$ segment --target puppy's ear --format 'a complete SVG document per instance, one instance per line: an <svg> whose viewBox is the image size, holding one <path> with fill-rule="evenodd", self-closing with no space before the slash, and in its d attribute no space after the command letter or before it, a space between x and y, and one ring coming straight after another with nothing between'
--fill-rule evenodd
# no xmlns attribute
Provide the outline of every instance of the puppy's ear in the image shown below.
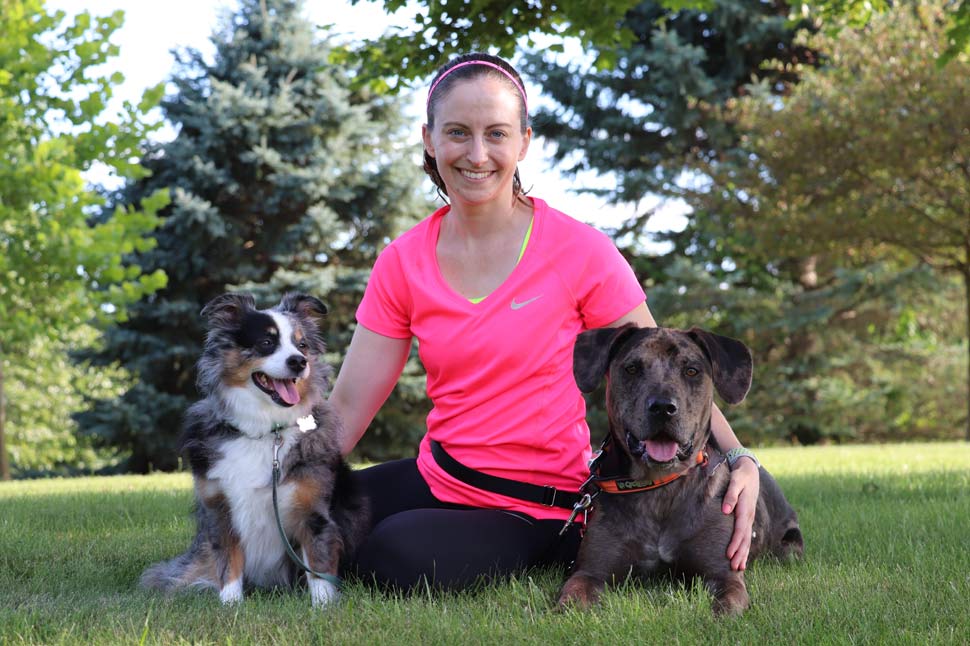
<svg viewBox="0 0 970 646"><path fill-rule="evenodd" d="M206 326L210 329L218 327L227 327L239 322L245 313L256 309L255 301L252 295L247 293L226 293L212 299L201 311L201 315L206 322Z"/></svg>
<svg viewBox="0 0 970 646"><path fill-rule="evenodd" d="M312 296L301 293L286 293L281 301L279 309L284 312L288 311L310 319L319 327L328 312L327 307L318 299Z"/></svg>
<svg viewBox="0 0 970 646"><path fill-rule="evenodd" d="M695 327L686 332L705 352L712 363L714 386L723 399L730 404L737 404L743 400L751 386L753 369L752 355L748 347L742 342L732 338L711 333Z"/></svg>
<svg viewBox="0 0 970 646"><path fill-rule="evenodd" d="M573 357L573 372L577 385L581 392L588 393L596 389L606 373L610 361L616 348L635 331L639 329L635 324L630 323L617 328L600 328L584 331L578 335L574 344Z"/></svg>

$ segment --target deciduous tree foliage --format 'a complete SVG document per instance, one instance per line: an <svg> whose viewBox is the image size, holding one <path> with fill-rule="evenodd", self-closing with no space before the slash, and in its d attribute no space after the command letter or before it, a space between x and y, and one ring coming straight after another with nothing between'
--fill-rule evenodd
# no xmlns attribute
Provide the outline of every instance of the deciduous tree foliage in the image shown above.
<svg viewBox="0 0 970 646"><path fill-rule="evenodd" d="M947 46L945 13L939 4L920 3L901 6L876 18L865 28L841 31L837 43L828 35L818 35L813 45L833 52L822 70L806 74L791 96L780 102L758 93L739 102L734 113L745 131L744 152L734 165L724 165L715 172L710 205L751 235L752 243L773 254L835 259L844 266L870 259L906 260L959 276L964 286L962 319L970 324L970 109L970 58L958 54L945 68L936 64ZM970 338L970 326L962 335ZM966 434L970 440L970 416Z"/></svg>
<svg viewBox="0 0 970 646"><path fill-rule="evenodd" d="M961 433L962 410L952 404L962 396L964 363L959 341L962 325L959 303L962 287L924 266L908 267L892 261L840 267L829 261L816 266L817 280L810 284L796 271L799 265L773 253L770 260L736 247L730 239L718 249L736 259L728 271L695 261L693 255L677 252L661 273L640 273L653 279L647 287L651 306L661 324L686 328L697 324L746 341L756 358L753 388L743 404L724 411L743 443L769 444L786 440L810 445L821 442L858 442L912 439L957 439ZM695 239L718 236L713 224L705 220L706 232L690 236Z"/></svg>
<svg viewBox="0 0 970 646"><path fill-rule="evenodd" d="M154 242L147 235L157 223L154 213L164 203L165 196L148 196L131 207L108 213L99 224L90 224L89 215L105 201L85 184L81 174L100 163L122 176L136 174L137 146L150 129L143 113L154 101L150 93L138 107L126 103L119 115L106 109L114 87L124 79L119 75L104 76L95 68L119 53L109 39L122 22L121 12L97 19L83 12L68 24L62 12L47 14L41 0L3 0L0 6L0 457L0 476L10 478L5 441L7 434L15 448L29 442L38 425L43 426L39 409L50 409L46 375L60 381L69 376L38 369L28 387L14 390L28 401L19 403L5 429L6 401L3 384L13 365L27 362L65 364L51 353L63 351L62 341L76 339L79 330L95 321L124 316L124 305L164 285L164 272L143 273L138 264L122 265L122 255L137 250L148 250ZM62 442L72 427L66 409L55 405L65 416L51 430ZM70 461L70 450L59 461Z"/></svg>
<svg viewBox="0 0 970 646"><path fill-rule="evenodd" d="M184 51L172 80L176 91L160 103L165 116L179 131L174 140L151 146L143 161L152 176L128 185L119 198L126 205L163 186L171 189L172 203L164 212L156 248L132 254L130 262L169 273L167 288L133 306L129 320L108 331L98 362L120 361L136 378L122 397L96 401L79 419L84 429L102 442L128 452L127 469L139 472L176 468L181 420L186 407L197 398L195 368L205 334L199 314L206 301L227 290L253 291L261 307L273 306L287 290L302 290L324 299L331 311L325 335L337 364L353 330L354 313L375 256L388 241L430 207L422 194L418 147L409 143L402 100L351 87L356 70L331 64L334 49L302 14L302 2L284 0L243 0L235 11L225 14L212 37L216 53L210 63L197 51ZM423 400L411 397L406 379L387 414L377 420L368 441L393 446L396 429L420 430Z"/></svg>
<svg viewBox="0 0 970 646"><path fill-rule="evenodd" d="M451 56L472 51L491 51L510 59L522 45L528 48L541 41L543 48L558 50L562 45L549 37L577 37L585 50L593 53L601 70L613 68L621 59L613 49L629 47L636 38L630 13L644 5L636 0L603 0L593 3L582 0L558 0L554 3L531 0L516 3L505 0L379 0L388 14L419 8L413 28L396 29L369 43L358 52L365 60L365 77L380 84L397 79L412 80L426 77ZM811 13L834 25L845 22L859 26L891 5L887 0L821 0L811 3L792 3L785 15L796 22ZM970 0L959 0L947 4L948 22L946 61L959 52L970 53ZM682 10L711 11L718 3L714 0L662 0L652 4L663 12L673 14Z"/></svg>
<svg viewBox="0 0 970 646"><path fill-rule="evenodd" d="M384 9L390 14L417 6L421 8L414 16L414 29L396 29L354 51L354 55L364 58L362 69L367 80L395 85L395 80L410 81L428 76L451 56L472 51L489 51L509 59L514 57L523 41L527 45L534 44L532 38L542 35L579 38L584 46L598 52L603 66L612 62L612 47L631 41L632 34L620 28L625 12L638 3L631 0L602 0L596 3L569 0L547 3L531 0L527 2L511 2L498 0L383 0ZM552 43L551 48L560 49L562 43ZM351 0L354 5L361 0Z"/></svg>
<svg viewBox="0 0 970 646"><path fill-rule="evenodd" d="M89 438L78 432L70 416L85 407L86 398L117 396L129 379L126 371L114 366L105 366L92 369L85 365L78 365L72 358L73 350L96 342L99 332L95 327L83 325L61 331L60 338L38 337L5 367L5 389L7 396L7 418L12 440L8 447L13 477L64 476L110 472L114 470L122 456L114 449L96 446Z"/></svg>

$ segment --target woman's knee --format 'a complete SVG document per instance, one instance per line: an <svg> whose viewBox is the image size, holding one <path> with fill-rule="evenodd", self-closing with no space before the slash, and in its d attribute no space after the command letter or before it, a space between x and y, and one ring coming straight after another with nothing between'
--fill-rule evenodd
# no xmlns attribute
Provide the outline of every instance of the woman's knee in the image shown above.
<svg viewBox="0 0 970 646"><path fill-rule="evenodd" d="M391 516L378 523L357 552L355 572L357 576L382 588L397 590L407 590L423 582L425 578L433 577L434 567L433 555L428 554L426 547L431 537L422 537L407 520L408 512L403 512Z"/></svg>

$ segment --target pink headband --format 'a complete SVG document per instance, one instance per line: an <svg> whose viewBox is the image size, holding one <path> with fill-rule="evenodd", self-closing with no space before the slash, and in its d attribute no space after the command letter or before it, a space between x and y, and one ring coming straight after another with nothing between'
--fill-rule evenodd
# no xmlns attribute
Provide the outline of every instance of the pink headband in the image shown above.
<svg viewBox="0 0 970 646"><path fill-rule="evenodd" d="M430 105L430 100L433 93L437 86L451 73L460 68L472 65L482 65L496 69L506 76L513 84L517 89L522 97L526 112L528 115L528 107L526 94L522 86L509 71L500 66L490 62L482 60L470 60L455 65L444 72L432 85L429 91L426 107Z"/></svg>

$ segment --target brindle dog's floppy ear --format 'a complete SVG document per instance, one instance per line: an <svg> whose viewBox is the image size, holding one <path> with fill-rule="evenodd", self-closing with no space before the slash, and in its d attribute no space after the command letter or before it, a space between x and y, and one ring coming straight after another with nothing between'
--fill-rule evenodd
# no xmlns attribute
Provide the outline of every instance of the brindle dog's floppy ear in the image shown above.
<svg viewBox="0 0 970 646"><path fill-rule="evenodd" d="M635 324L631 323L615 328L598 328L585 331L578 335L574 344L573 357L573 371L575 380L581 392L588 393L595 390L606 373L613 349L620 342L639 329Z"/></svg>
<svg viewBox="0 0 970 646"><path fill-rule="evenodd" d="M239 321L245 312L257 309L253 295L246 293L226 293L212 299L201 311L201 315L205 320L208 328L227 327Z"/></svg>
<svg viewBox="0 0 970 646"><path fill-rule="evenodd" d="M328 310L324 303L315 297L302 293L288 293L284 295L279 307L281 311L289 311L310 318L319 326L328 312Z"/></svg>
<svg viewBox="0 0 970 646"><path fill-rule="evenodd" d="M753 360L749 348L742 342L729 337L719 335L694 327L687 331L688 335L696 341L712 361L714 386L723 399L730 404L737 404L743 400L751 386L753 369Z"/></svg>

